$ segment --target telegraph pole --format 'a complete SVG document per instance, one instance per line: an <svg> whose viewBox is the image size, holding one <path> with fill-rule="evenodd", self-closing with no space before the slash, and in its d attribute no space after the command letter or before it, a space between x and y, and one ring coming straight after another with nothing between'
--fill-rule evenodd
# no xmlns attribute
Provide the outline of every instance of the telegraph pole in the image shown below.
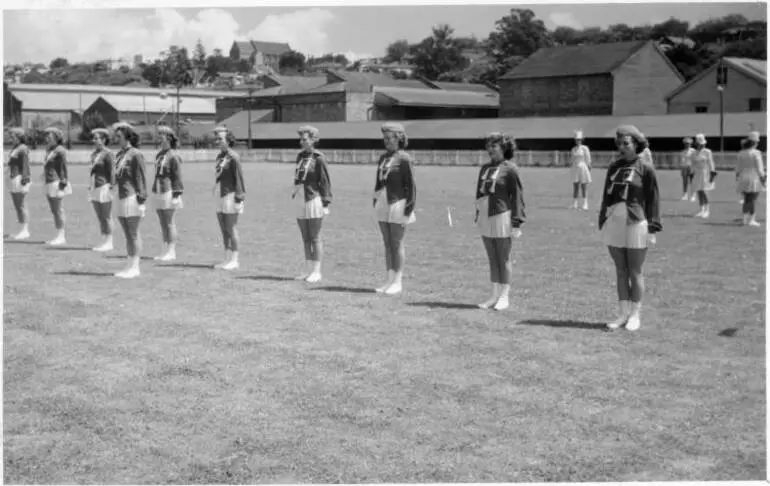
<svg viewBox="0 0 770 486"><path fill-rule="evenodd" d="M719 93L720 133L720 155L723 161L724 159L724 91L726 87L727 79L727 67L720 58L717 68L717 89Z"/></svg>

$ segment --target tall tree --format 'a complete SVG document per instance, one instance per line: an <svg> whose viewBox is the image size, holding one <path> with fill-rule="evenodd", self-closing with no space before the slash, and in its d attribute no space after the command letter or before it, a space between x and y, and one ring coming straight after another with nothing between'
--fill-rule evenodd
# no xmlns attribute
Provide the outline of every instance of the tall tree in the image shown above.
<svg viewBox="0 0 770 486"><path fill-rule="evenodd" d="M414 63L417 69L417 73L431 80L437 80L440 75L463 69L464 60L461 54L461 48L452 36L454 29L445 23L432 28L432 35L424 39L416 46L415 51Z"/></svg>
<svg viewBox="0 0 770 486"><path fill-rule="evenodd" d="M196 67L200 69L204 69L206 65L206 58L207 60L206 52L201 39L199 38L196 43L193 53L193 58L192 62L194 67Z"/></svg>
<svg viewBox="0 0 770 486"><path fill-rule="evenodd" d="M51 61L50 66L49 64L50 69L64 68L69 66L69 63L66 58L58 57Z"/></svg>
<svg viewBox="0 0 770 486"><path fill-rule="evenodd" d="M292 50L281 55L279 59L279 70L283 73L298 73L305 70L306 60L305 54Z"/></svg>
<svg viewBox="0 0 770 486"><path fill-rule="evenodd" d="M543 21L536 18L534 12L528 9L511 9L509 14L496 21L495 30L491 32L487 41L488 52L500 63L513 56L522 56L526 57L543 47L550 47L553 43L550 34Z"/></svg>
<svg viewBox="0 0 770 486"><path fill-rule="evenodd" d="M383 60L387 63L397 62L401 62L405 55L409 53L410 49L410 43L405 39L401 39L389 44L386 48L386 54Z"/></svg>
<svg viewBox="0 0 770 486"><path fill-rule="evenodd" d="M652 32L651 34L653 38L657 39L668 36L677 37L687 37L689 30L689 22L670 17L669 19L652 27Z"/></svg>

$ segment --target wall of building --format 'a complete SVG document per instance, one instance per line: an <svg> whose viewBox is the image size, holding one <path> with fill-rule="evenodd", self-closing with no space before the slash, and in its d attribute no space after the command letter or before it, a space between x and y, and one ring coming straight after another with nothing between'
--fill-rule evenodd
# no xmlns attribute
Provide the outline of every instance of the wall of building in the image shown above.
<svg viewBox="0 0 770 486"><path fill-rule="evenodd" d="M621 66L615 72L613 87L613 114L617 116L638 115L650 115L665 114L667 109L665 100L665 96L683 83L683 81L652 43L648 43L633 55Z"/></svg>
<svg viewBox="0 0 770 486"><path fill-rule="evenodd" d="M368 121L374 119L374 93L348 93L346 100L346 121Z"/></svg>
<svg viewBox="0 0 770 486"><path fill-rule="evenodd" d="M717 69L712 69L702 78L698 80L669 100L667 106L667 112L673 114L696 113L696 108L701 107L708 113L718 113L720 108L719 93L717 89L716 79ZM767 111L766 98L766 86L734 69L728 66L727 83L724 93L724 111L728 113L740 113L749 111L749 100L753 98L760 98L760 111Z"/></svg>
<svg viewBox="0 0 770 486"><path fill-rule="evenodd" d="M61 127L65 126L69 120L72 127L73 121L71 117L71 112L67 111L27 111L23 110L21 114L21 126L27 129L31 128L35 123L40 129L53 125ZM75 120L75 121L79 126L79 121Z"/></svg>
<svg viewBox="0 0 770 486"><path fill-rule="evenodd" d="M277 121L282 122L319 122L346 121L347 115L345 93L341 92L339 93L323 93L303 95L297 95L278 98L278 102L280 114Z"/></svg>
<svg viewBox="0 0 770 486"><path fill-rule="evenodd" d="M610 74L602 75L525 79L500 79L500 117L607 115L612 114L613 104L613 82Z"/></svg>

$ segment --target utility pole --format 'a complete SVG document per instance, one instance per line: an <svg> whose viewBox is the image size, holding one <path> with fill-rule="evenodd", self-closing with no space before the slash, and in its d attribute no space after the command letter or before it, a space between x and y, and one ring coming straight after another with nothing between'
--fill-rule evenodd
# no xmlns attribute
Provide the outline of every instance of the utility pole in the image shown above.
<svg viewBox="0 0 770 486"><path fill-rule="evenodd" d="M717 69L717 89L719 93L719 111L720 115L719 119L720 129L720 156L724 161L724 92L727 82L727 67L721 59L720 60Z"/></svg>
<svg viewBox="0 0 770 486"><path fill-rule="evenodd" d="M247 150L251 150L252 146L252 112L251 114L252 96L253 92L256 90L253 86L249 86L248 89L247 105L248 115L248 145Z"/></svg>

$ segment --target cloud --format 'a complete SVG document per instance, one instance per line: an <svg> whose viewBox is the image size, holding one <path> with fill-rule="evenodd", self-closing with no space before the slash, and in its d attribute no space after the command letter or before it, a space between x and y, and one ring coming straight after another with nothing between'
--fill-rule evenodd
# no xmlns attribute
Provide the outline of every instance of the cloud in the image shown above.
<svg viewBox="0 0 770 486"><path fill-rule="evenodd" d="M215 8L201 10L191 19L186 18L175 9L139 10L138 9L62 9L5 11L4 16L4 58L6 63L37 62L47 63L57 57L63 57L72 62L92 62L99 59L125 57L130 59L137 53L146 57L156 57L171 45L186 46L191 52L197 40L201 40L209 55L216 48L222 49L226 55L233 41L247 38L289 43L292 48L306 54L319 55L329 52L328 29L335 17L330 11L318 8L303 9L284 14L267 16L255 27L240 25L230 12Z"/></svg>
<svg viewBox="0 0 770 486"><path fill-rule="evenodd" d="M555 12L549 15L549 20L558 27L570 27L576 29L582 29L583 27L581 23L577 21L572 13L568 12Z"/></svg>

